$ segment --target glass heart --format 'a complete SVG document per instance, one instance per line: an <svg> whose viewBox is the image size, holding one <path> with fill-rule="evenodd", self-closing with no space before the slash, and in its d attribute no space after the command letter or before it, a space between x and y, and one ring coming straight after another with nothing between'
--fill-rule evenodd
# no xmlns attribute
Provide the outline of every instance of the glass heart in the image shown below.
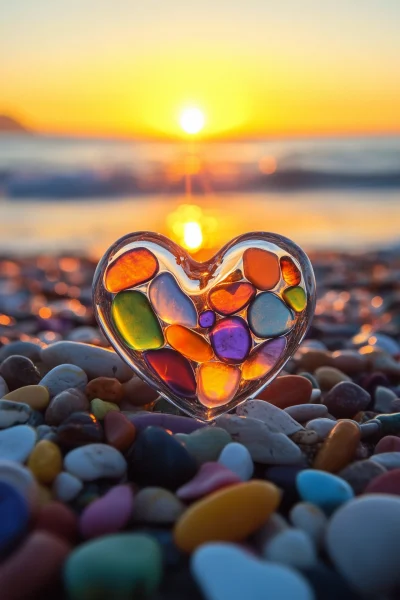
<svg viewBox="0 0 400 600"><path fill-rule="evenodd" d="M108 249L97 267L93 284L94 307L97 319L104 333L118 354L131 366L133 370L162 396L187 414L207 422L254 396L274 379L297 349L305 335L315 309L315 281L311 263L302 249L288 239L276 234L260 232L247 233L232 240L207 262L198 263L182 248L164 236L150 232L136 232L121 238Z"/></svg>

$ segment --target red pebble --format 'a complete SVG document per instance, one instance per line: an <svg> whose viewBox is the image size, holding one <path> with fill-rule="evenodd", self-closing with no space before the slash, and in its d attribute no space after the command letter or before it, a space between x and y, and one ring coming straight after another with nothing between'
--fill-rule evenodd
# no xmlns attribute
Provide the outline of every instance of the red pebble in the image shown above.
<svg viewBox="0 0 400 600"><path fill-rule="evenodd" d="M104 421L104 427L105 437L108 444L123 452L129 448L135 439L136 435L136 429L133 423L126 418L128 417L117 411L111 411L106 414Z"/></svg>
<svg viewBox="0 0 400 600"><path fill-rule="evenodd" d="M374 451L374 454L377 454L391 452L400 452L400 438L393 435L389 435L382 438L377 444Z"/></svg>
<svg viewBox="0 0 400 600"><path fill-rule="evenodd" d="M76 516L70 508L60 502L53 501L55 502L50 502L41 508L34 526L36 530L45 530L64 539L73 544L76 542L78 534L78 521Z"/></svg>
<svg viewBox="0 0 400 600"><path fill-rule="evenodd" d="M307 378L297 375L285 375L277 378L264 390L257 395L257 398L264 400L282 409L284 409L295 405L308 403L310 400L312 389L312 384Z"/></svg>
<svg viewBox="0 0 400 600"><path fill-rule="evenodd" d="M371 481L365 489L364 494L380 493L387 494L396 495L400 495L400 469L394 469L379 476Z"/></svg>

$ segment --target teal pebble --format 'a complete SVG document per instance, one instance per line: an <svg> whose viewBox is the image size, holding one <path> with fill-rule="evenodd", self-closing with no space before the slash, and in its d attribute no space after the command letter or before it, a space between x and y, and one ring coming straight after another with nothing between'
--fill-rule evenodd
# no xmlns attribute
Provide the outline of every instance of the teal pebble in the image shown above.
<svg viewBox="0 0 400 600"><path fill-rule="evenodd" d="M206 462L210 462L217 461L222 451L226 445L232 442L230 434L224 429L217 427L205 427L188 434L178 433L175 436L186 448L189 453L197 462L200 465Z"/></svg>
<svg viewBox="0 0 400 600"><path fill-rule="evenodd" d="M389 435L395 435L400 433L400 413L394 413L390 414L381 414L376 416L374 420L378 420L382 428L380 432L382 436Z"/></svg>
<svg viewBox="0 0 400 600"><path fill-rule="evenodd" d="M305 469L298 474L296 480L296 484L298 492L302 499L319 507L329 514L336 510L340 506L350 500L354 497L354 492L348 483L339 477L327 472L313 469Z"/></svg>
<svg viewBox="0 0 400 600"><path fill-rule="evenodd" d="M82 544L70 554L67 560L64 573L65 586L71 600L103 600L108 597L117 600L130 600L134 598L148 599L157 589L161 581L163 573L163 564L162 551L158 542L148 535L124 533L116 535L110 535Z"/></svg>

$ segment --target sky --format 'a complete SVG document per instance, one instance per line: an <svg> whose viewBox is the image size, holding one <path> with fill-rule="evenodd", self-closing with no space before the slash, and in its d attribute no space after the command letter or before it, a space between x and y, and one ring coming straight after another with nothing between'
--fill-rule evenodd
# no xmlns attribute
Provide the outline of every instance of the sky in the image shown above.
<svg viewBox="0 0 400 600"><path fill-rule="evenodd" d="M400 132L400 0L200 0L37 0L0 0L0 111L19 118L34 129L45 132L166 138L181 136L179 117L186 107L198 107L205 117L204 137L259 138L278 135L298 135Z"/></svg>

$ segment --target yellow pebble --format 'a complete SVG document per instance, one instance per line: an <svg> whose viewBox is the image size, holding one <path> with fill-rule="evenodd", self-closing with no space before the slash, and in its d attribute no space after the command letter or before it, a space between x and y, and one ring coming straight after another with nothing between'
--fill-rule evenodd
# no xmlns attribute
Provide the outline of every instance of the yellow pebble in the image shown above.
<svg viewBox="0 0 400 600"><path fill-rule="evenodd" d="M5 396L2 399L28 404L34 410L42 411L49 405L50 396L47 387L39 385L27 385L29 386L22 387L10 392Z"/></svg>
<svg viewBox="0 0 400 600"><path fill-rule="evenodd" d="M280 492L276 486L271 483L257 480L238 484L217 491L190 506L179 519L174 530L174 539L177 546L185 552L191 552L204 543L214 541L239 541L244 539L262 526L274 510L278 507L280 500Z"/></svg>
<svg viewBox="0 0 400 600"><path fill-rule="evenodd" d="M49 503L52 502L53 498L52 490L48 487L44 485L38 485L38 502L40 507L44 506Z"/></svg>
<svg viewBox="0 0 400 600"><path fill-rule="evenodd" d="M90 401L90 409L92 414L99 420L103 420L108 412L113 411L121 411L118 405L114 403L106 401L97 398Z"/></svg>
<svg viewBox="0 0 400 600"><path fill-rule="evenodd" d="M61 451L57 445L47 440L42 440L37 443L28 460L28 467L32 472L40 483L46 484L50 484L61 471L63 461Z"/></svg>

